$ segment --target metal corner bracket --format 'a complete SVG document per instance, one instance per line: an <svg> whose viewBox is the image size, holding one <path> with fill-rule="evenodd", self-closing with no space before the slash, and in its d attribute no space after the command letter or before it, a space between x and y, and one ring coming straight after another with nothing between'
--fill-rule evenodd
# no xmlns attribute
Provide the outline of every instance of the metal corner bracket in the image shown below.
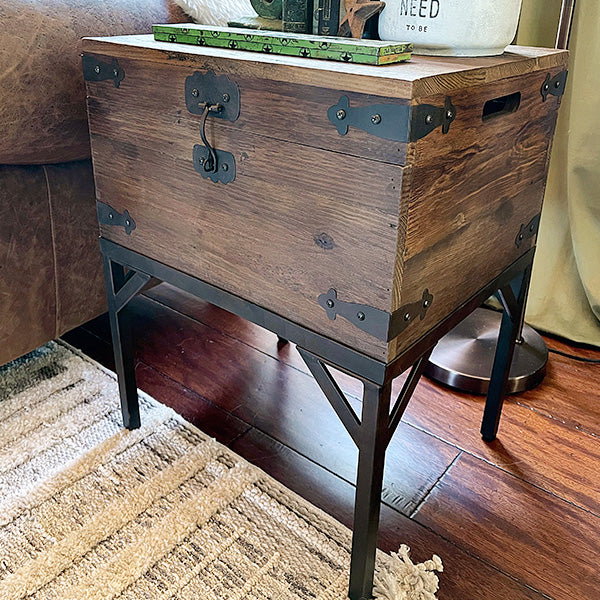
<svg viewBox="0 0 600 600"><path fill-rule="evenodd" d="M413 107L410 135L410 141L417 141L427 136L441 126L443 135L448 133L452 122L456 119L457 111L452 102L451 98L447 95L444 107L426 104L420 104Z"/></svg>
<svg viewBox="0 0 600 600"><path fill-rule="evenodd" d="M515 244L517 248L520 248L523 242L533 237L538 233L541 217L541 213L540 213L533 217L529 223L521 225L520 230L515 240Z"/></svg>
<svg viewBox="0 0 600 600"><path fill-rule="evenodd" d="M559 98L565 93L568 71L566 70L559 73L553 77L548 73L544 82L541 87L541 93L543 101L545 102L550 94Z"/></svg>
<svg viewBox="0 0 600 600"><path fill-rule="evenodd" d="M421 299L415 302L404 305L391 314L385 311L363 304L343 301L338 299L338 291L332 287L328 292L319 296L318 301L319 305L324 308L330 320L335 320L337 316L341 316L358 328L382 341L389 342L402 333L418 316L422 321L433 301L433 295L425 288Z"/></svg>
<svg viewBox="0 0 600 600"><path fill-rule="evenodd" d="M97 210L98 220L100 224L119 227L123 227L127 235L130 235L132 231L136 229L136 224L134 220L131 216L128 210L126 210L122 213L120 213L109 205L103 202L97 201Z"/></svg>
<svg viewBox="0 0 600 600"><path fill-rule="evenodd" d="M116 88L119 88L121 83L125 77L125 71L120 67L116 58L112 59L111 63L100 60L94 56L84 54L82 57L82 67L85 81L98 81L112 80Z"/></svg>

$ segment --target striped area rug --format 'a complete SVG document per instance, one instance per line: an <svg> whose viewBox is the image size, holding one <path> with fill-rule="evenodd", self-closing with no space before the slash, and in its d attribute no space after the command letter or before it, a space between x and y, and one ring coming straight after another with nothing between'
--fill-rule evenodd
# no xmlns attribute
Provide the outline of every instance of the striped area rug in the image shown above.
<svg viewBox="0 0 600 600"><path fill-rule="evenodd" d="M346 597L349 561L350 531L145 394L141 395L142 427L134 431L122 430L115 375L63 344L53 342L0 369L0 600L199 600L341 600ZM442 562L436 557L424 564L413 565L404 546L397 555L379 555L376 596L386 600L434 600Z"/></svg>

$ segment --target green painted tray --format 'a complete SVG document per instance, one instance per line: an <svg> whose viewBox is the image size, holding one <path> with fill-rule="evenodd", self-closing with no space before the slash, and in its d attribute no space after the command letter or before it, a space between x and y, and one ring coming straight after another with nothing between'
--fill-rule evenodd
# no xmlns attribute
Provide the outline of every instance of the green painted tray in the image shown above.
<svg viewBox="0 0 600 600"><path fill-rule="evenodd" d="M381 41L311 35L237 28L205 26L196 24L159 24L153 26L154 38L158 41L163 41L213 47L234 49L308 58L325 59L350 63L381 65L407 61L411 58L412 44L406 43L393 43Z"/></svg>

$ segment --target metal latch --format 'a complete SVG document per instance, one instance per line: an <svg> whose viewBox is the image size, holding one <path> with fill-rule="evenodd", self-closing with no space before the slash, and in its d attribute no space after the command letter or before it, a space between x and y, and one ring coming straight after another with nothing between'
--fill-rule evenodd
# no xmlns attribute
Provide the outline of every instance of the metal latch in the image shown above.
<svg viewBox="0 0 600 600"><path fill-rule="evenodd" d="M229 80L226 75L216 76L212 70L205 73L197 72L187 77L185 83L185 99L188 110L193 114L202 115L200 135L203 143L195 145L193 149L193 162L195 170L201 174L203 178L209 178L214 182L228 183L234 180L236 175L236 167L235 158L231 153L215 149L206 138L206 123L209 116L234 122L239 118L240 110L240 91L236 83Z"/></svg>

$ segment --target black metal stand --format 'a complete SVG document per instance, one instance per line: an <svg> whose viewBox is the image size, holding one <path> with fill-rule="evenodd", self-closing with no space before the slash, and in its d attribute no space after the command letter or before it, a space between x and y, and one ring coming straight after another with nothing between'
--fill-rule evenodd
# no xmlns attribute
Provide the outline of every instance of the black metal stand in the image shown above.
<svg viewBox="0 0 600 600"><path fill-rule="evenodd" d="M344 345L296 324L233 294L106 240L101 238L111 328L124 424L129 429L140 427L140 421L131 336L126 307L129 302L152 277L164 281L275 332L281 344L288 340L295 343L302 357L359 450L349 591L349 600L369 600L372 594L385 456L387 448L423 372L433 348L438 340L475 309L495 290L500 290L505 311L482 426L482 436L487 441L493 440L496 435L507 384L507 378L523 313L530 278L533 250L528 252L393 361L387 364L362 354ZM361 419L355 412L332 376L328 366L340 369L361 380L364 386ZM391 397L392 380L411 368L400 395L392 406Z"/></svg>

